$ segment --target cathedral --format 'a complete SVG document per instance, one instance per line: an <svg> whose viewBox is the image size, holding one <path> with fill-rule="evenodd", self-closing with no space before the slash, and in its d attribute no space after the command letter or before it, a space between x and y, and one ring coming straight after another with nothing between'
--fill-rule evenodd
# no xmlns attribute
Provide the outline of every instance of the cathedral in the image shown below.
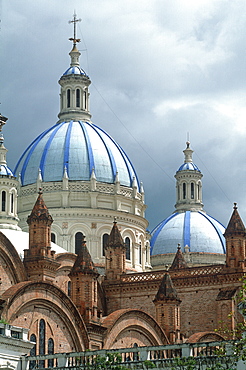
<svg viewBox="0 0 246 370"><path fill-rule="evenodd" d="M73 46L70 54L70 65L60 78L60 109L57 122L34 139L19 159L13 172L7 167L6 154L2 132L0 138L0 312L2 322L29 330L29 340L36 343L31 351L31 355L82 351L88 349L106 349L218 340L223 339L223 335L215 331L223 322L232 333L238 323L243 320L236 308L241 284L240 280L246 271L246 231L235 204L231 218L226 228L203 210L202 193L202 172L193 162L190 142L186 143L183 162L176 172L176 198L175 211L153 229L151 235L147 230L148 222L145 217L145 197L143 184L139 182L136 170L124 150L101 128L91 121L89 87L91 82L89 77L81 67L74 28ZM0 115L0 132L7 122L7 118Z"/></svg>

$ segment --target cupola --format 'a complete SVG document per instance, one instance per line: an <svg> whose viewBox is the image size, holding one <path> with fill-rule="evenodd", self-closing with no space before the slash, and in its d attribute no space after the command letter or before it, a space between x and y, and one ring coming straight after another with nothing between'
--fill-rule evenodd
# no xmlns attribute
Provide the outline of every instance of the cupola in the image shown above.
<svg viewBox="0 0 246 370"><path fill-rule="evenodd" d="M203 210L202 197L202 184L201 180L203 176L200 170L193 162L192 155L193 151L190 147L190 142L186 142L187 148L183 151L184 155L184 162L179 168L175 175L176 181L176 202L175 207L178 212L188 211L199 211Z"/></svg>

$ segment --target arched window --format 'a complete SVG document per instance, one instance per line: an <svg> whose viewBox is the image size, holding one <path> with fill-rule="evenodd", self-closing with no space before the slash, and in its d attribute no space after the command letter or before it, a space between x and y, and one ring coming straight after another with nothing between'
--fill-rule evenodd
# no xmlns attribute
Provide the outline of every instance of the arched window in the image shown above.
<svg viewBox="0 0 246 370"><path fill-rule="evenodd" d="M80 89L76 89L76 107L80 107Z"/></svg>
<svg viewBox="0 0 246 370"><path fill-rule="evenodd" d="M30 339L31 342L35 342L35 345L33 347L30 351L30 356L36 356L36 336L35 334L31 334ZM37 361L33 360L31 361L30 361L29 365L29 369L33 369L35 367L36 363L36 362Z"/></svg>
<svg viewBox="0 0 246 370"><path fill-rule="evenodd" d="M51 242L56 243L56 235L53 233L51 233Z"/></svg>
<svg viewBox="0 0 246 370"><path fill-rule="evenodd" d="M48 341L48 355L50 355L54 354L54 342L52 338L49 338ZM49 368L53 368L54 366L54 359L48 359L48 366Z"/></svg>
<svg viewBox="0 0 246 370"><path fill-rule="evenodd" d="M83 233L79 232L78 231L75 235L75 253L78 254L79 254L80 249L81 249L83 237Z"/></svg>
<svg viewBox="0 0 246 370"><path fill-rule="evenodd" d="M139 264L143 263L142 262L142 246L140 241L139 246Z"/></svg>
<svg viewBox="0 0 246 370"><path fill-rule="evenodd" d="M133 355L133 361L138 361L139 359L139 352L134 352ZM134 343L133 348L137 348L138 346L138 344L136 343Z"/></svg>
<svg viewBox="0 0 246 370"><path fill-rule="evenodd" d="M102 242L102 255L105 256L105 248L108 242L109 234L105 233L104 235L103 233Z"/></svg>
<svg viewBox="0 0 246 370"><path fill-rule="evenodd" d="M6 192L4 191L2 191L2 211L5 212L6 210Z"/></svg>
<svg viewBox="0 0 246 370"><path fill-rule="evenodd" d="M15 194L11 193L11 213L14 213L14 195Z"/></svg>
<svg viewBox="0 0 246 370"><path fill-rule="evenodd" d="M87 93L88 92L84 91L84 108L86 111L87 107Z"/></svg>
<svg viewBox="0 0 246 370"><path fill-rule="evenodd" d="M67 286L67 293L70 298L71 296L71 281L68 281Z"/></svg>
<svg viewBox="0 0 246 370"><path fill-rule="evenodd" d="M126 254L126 259L129 260L131 259L131 252L130 254L131 250L130 243L130 238L128 237L125 238Z"/></svg>
<svg viewBox="0 0 246 370"><path fill-rule="evenodd" d="M186 199L186 183L183 183L183 199Z"/></svg>
<svg viewBox="0 0 246 370"><path fill-rule="evenodd" d="M67 91L67 108L70 108L71 104L71 91L69 88Z"/></svg>
<svg viewBox="0 0 246 370"><path fill-rule="evenodd" d="M198 183L197 188L197 197L199 201L200 198L200 187Z"/></svg>
<svg viewBox="0 0 246 370"><path fill-rule="evenodd" d="M39 355L44 355L45 353L45 322L42 318L39 323ZM43 360L39 362L39 367L45 367L45 361Z"/></svg>
<svg viewBox="0 0 246 370"><path fill-rule="evenodd" d="M191 186L191 199L194 199L194 192L195 186L194 188L194 184L192 181Z"/></svg>

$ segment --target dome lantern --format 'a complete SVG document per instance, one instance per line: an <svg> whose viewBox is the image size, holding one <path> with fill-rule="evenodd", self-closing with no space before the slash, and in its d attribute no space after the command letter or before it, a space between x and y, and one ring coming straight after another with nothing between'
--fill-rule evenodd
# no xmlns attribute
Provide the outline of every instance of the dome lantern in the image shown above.
<svg viewBox="0 0 246 370"><path fill-rule="evenodd" d="M76 38L76 23L80 21L80 19L76 19L76 14L74 14L73 20L68 22L74 24L74 34L73 38L68 39L73 42L73 48L69 54L71 59L70 67L66 70L61 78L60 77L59 83L61 87L60 96L60 111L58 115L59 120L58 123L65 121L67 122L71 120L90 120L91 116L89 109L89 95L88 88L91 83L90 78L86 74L84 70L80 67L79 58L81 54L78 50L76 44L81 40Z"/></svg>

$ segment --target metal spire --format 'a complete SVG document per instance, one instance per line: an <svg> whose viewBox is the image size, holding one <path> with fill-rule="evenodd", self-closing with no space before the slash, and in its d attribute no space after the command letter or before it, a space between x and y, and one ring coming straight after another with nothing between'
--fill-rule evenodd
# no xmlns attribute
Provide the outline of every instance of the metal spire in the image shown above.
<svg viewBox="0 0 246 370"><path fill-rule="evenodd" d="M69 38L70 41L73 41L73 45L76 46L76 43L81 41L79 40L81 39L76 39L76 23L81 21L81 19L76 19L76 13L74 12L73 18L74 19L68 22L69 24L72 23L74 24L74 34L73 38Z"/></svg>

